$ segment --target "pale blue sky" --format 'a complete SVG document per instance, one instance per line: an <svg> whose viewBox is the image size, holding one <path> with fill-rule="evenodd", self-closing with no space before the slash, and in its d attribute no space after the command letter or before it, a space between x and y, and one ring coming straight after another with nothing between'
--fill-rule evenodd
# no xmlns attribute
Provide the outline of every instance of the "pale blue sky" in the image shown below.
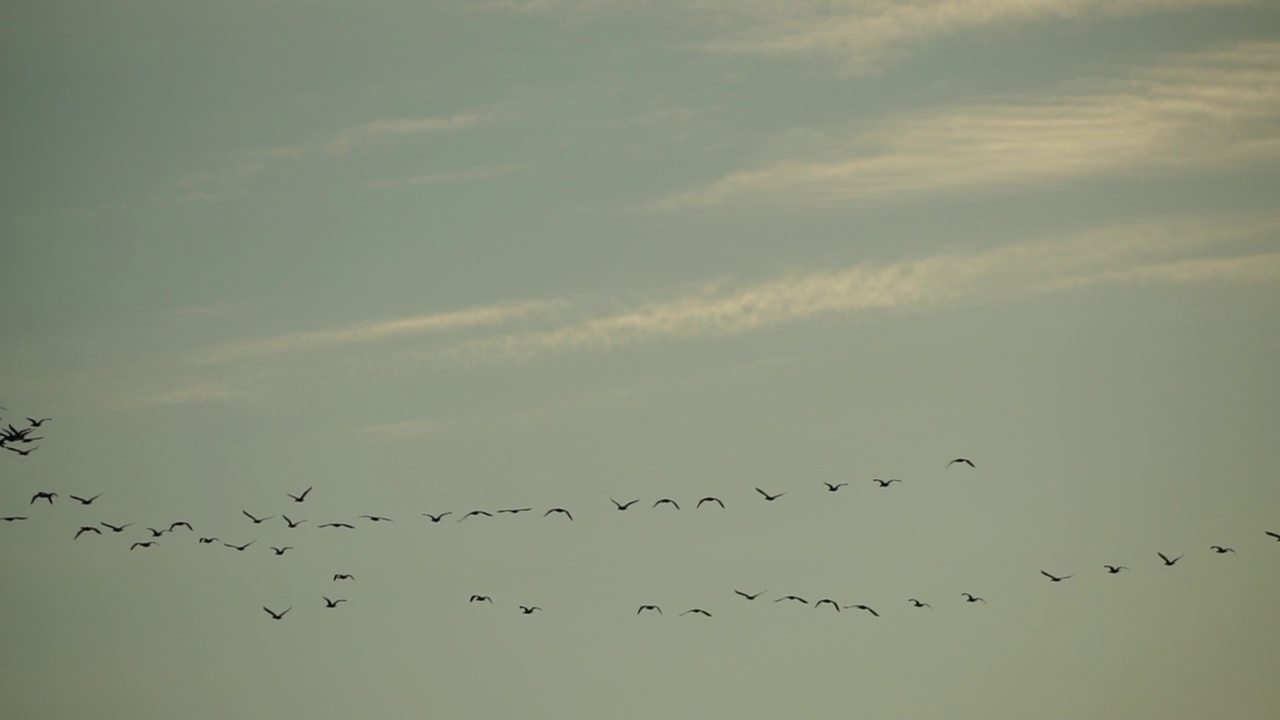
<svg viewBox="0 0 1280 720"><path fill-rule="evenodd" d="M740 1L175 2L54 0L0 6L0 303L0 419L53 415L37 453L0 456L0 514L31 518L0 525L0 716L16 718L656 718L1273 718L1280 587L1280 491L1271 454L1280 422L1280 211L1280 9L1238 0ZM771 602L790 593L876 607L882 617ZM130 553L146 530L179 520L195 525ZM70 539L82 523L136 523L124 533ZM525 506L535 513L453 522L467 510ZM308 519L300 528L251 523L240 512ZM202 534L252 546L244 553L195 543ZM27 502L38 489L60 493L52 507ZM316 529L327 521L358 521L355 531ZM316 486L302 507L284 496ZM693 508L708 493L729 507ZM608 498L642 501L619 514ZM1156 551L1187 557L1164 569ZM559 504L577 519L540 516ZM766 504L752 488L788 494ZM261 607L294 610L273 623ZM978 468L942 467L962 454ZM432 525L421 512L458 513ZM1051 585L1039 570L1075 576ZM651 509L665 495L684 509ZM327 611L322 594L351 601ZM881 491L871 477L905 479ZM89 508L68 498L103 493Z"/></svg>

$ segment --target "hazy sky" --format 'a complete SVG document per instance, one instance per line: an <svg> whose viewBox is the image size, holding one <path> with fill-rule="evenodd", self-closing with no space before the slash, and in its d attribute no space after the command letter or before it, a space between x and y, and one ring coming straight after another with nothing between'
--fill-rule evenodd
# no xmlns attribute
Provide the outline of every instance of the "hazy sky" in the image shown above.
<svg viewBox="0 0 1280 720"><path fill-rule="evenodd" d="M840 719L1270 720L1280 706L1280 542L1280 490L1273 455L1280 426L1280 5L1232 0L437 0L428 2L27 0L0 4L0 418L53 415L31 456L0 452L0 514L31 517L0 526L0 717L16 718ZM772 601L787 594L874 606L880 616ZM179 519L194 524L133 552L128 545ZM468 510L528 507L531 513L454 521ZM106 521L129 529L71 540L78 526ZM241 554L196 537L255 543ZM60 493L53 506L28 502L38 489ZM274 623L261 608L294 609ZM1167 569L1156 552L1187 557ZM693 508L705 494L728 506ZM943 469L958 454L978 465ZM768 504L752 488L787 494ZM576 519L541 515L559 504ZM683 509L650 508L667 495ZM434 525L421 512L455 512ZM1038 572L1075 575L1054 585ZM609 499L641 501L618 513Z"/></svg>

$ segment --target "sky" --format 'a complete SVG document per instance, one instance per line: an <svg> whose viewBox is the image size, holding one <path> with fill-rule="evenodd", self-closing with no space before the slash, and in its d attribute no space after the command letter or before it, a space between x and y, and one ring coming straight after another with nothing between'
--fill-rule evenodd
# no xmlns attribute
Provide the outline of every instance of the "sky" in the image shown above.
<svg viewBox="0 0 1280 720"><path fill-rule="evenodd" d="M0 515L29 517L0 524L0 716L11 718L517 718L1246 719L1275 717L1280 634L1280 493L1271 456L1280 427L1280 5L1242 0L436 0L432 2L25 0L0 5L0 421L49 416L29 456L0 451ZM459 521L469 510L532 509ZM150 549L129 547L177 521Z"/></svg>

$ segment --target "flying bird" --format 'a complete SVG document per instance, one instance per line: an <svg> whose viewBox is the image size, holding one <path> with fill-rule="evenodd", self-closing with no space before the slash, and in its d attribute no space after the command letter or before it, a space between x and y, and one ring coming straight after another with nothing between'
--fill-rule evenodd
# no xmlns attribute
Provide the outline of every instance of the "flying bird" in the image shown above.
<svg viewBox="0 0 1280 720"><path fill-rule="evenodd" d="M843 482L835 484L824 482L824 484L829 492L834 492L838 491L842 487L849 485L847 482Z"/></svg>
<svg viewBox="0 0 1280 720"><path fill-rule="evenodd" d="M1175 558L1171 559L1166 556L1163 553L1159 552L1157 553L1162 560L1165 566L1172 566L1176 564L1185 555L1181 555Z"/></svg>
<svg viewBox="0 0 1280 720"><path fill-rule="evenodd" d="M353 575L344 573L338 573L333 576L333 581L344 580L353 580L355 579Z"/></svg>
<svg viewBox="0 0 1280 720"><path fill-rule="evenodd" d="M746 593L735 589L734 592L739 595L748 600L754 600L759 597L767 591L762 591L755 593L757 594L751 595Z"/></svg>
<svg viewBox="0 0 1280 720"><path fill-rule="evenodd" d="M820 606L824 604L830 604L838 613L841 609L838 603L833 600L828 598L824 598L816 602L813 607L816 609Z"/></svg>
<svg viewBox="0 0 1280 720"><path fill-rule="evenodd" d="M909 598L908 600L914 607L919 608L926 607L932 609L931 605L922 602L917 599L913 598Z"/></svg>
<svg viewBox="0 0 1280 720"><path fill-rule="evenodd" d="M295 521L291 520L287 515L281 515L287 524L288 528L292 529L297 527L301 524L307 522L306 519Z"/></svg>
<svg viewBox="0 0 1280 720"><path fill-rule="evenodd" d="M45 422L53 419L49 417L38 419L28 417L27 419L29 423L31 428L38 428Z"/></svg>
<svg viewBox="0 0 1280 720"><path fill-rule="evenodd" d="M542 610L539 606L528 606L520 605L521 613L527 615L531 614L535 611Z"/></svg>
<svg viewBox="0 0 1280 720"><path fill-rule="evenodd" d="M877 483L879 487L884 488L890 485L895 482L901 482L901 480L896 478L887 480L883 480L879 478L873 478L873 482Z"/></svg>
<svg viewBox="0 0 1280 720"><path fill-rule="evenodd" d="M611 502L615 505L616 509L620 511L624 511L639 501L638 499L630 501L626 503L620 503L612 498L610 498Z"/></svg>
<svg viewBox="0 0 1280 720"><path fill-rule="evenodd" d="M685 615L692 613L700 614L707 617L712 617L711 613L703 609L699 608L693 608L680 614Z"/></svg>
<svg viewBox="0 0 1280 720"><path fill-rule="evenodd" d="M544 513L544 517L545 517L553 513L560 513L565 515L571 522L573 518L569 511L563 508L559 507L555 507L550 509Z"/></svg>
<svg viewBox="0 0 1280 720"><path fill-rule="evenodd" d="M1108 574L1118 574L1123 570L1127 570L1128 568L1124 566L1120 566L1108 565L1104 564L1104 568L1107 570Z"/></svg>
<svg viewBox="0 0 1280 720"><path fill-rule="evenodd" d="M197 540L199 544L212 544L216 542L220 542L219 538L215 537L201 537Z"/></svg>
<svg viewBox="0 0 1280 720"><path fill-rule="evenodd" d="M338 604L343 602L347 602L347 599L342 599L330 600L329 598L322 596L326 604L326 608L336 608Z"/></svg>
<svg viewBox="0 0 1280 720"><path fill-rule="evenodd" d="M982 602L986 605L986 602L984 598L974 596L969 593L962 593L962 596L964 596L967 602L973 603L974 602Z"/></svg>
<svg viewBox="0 0 1280 720"><path fill-rule="evenodd" d="M497 511L497 513L502 514L518 514L522 512L527 512L532 510L532 508L527 507L523 508L502 509Z"/></svg>
<svg viewBox="0 0 1280 720"><path fill-rule="evenodd" d="M713 502L719 505L723 510L725 507L724 503L718 498L712 496L708 496L699 500L695 507L701 507L705 503L709 502Z"/></svg>
<svg viewBox="0 0 1280 720"><path fill-rule="evenodd" d="M176 527L186 527L189 531L193 531L193 529L189 522L183 521L178 521L171 523L167 532L173 532Z"/></svg>
<svg viewBox="0 0 1280 720"><path fill-rule="evenodd" d="M163 530L147 527L146 529L151 533L151 537L155 538L161 536L167 532L170 532L167 529Z"/></svg>
<svg viewBox="0 0 1280 720"><path fill-rule="evenodd" d="M488 602L492 605L492 601L490 597L486 595L480 595L474 594L470 596L469 603L480 602Z"/></svg>
<svg viewBox="0 0 1280 720"><path fill-rule="evenodd" d="M0 520L7 522L19 521L28 519L28 516L5 516L0 518Z"/></svg>
<svg viewBox="0 0 1280 720"><path fill-rule="evenodd" d="M309 487L299 495L295 495L288 493L285 494L294 501L300 503L304 501L313 488Z"/></svg>
<svg viewBox="0 0 1280 720"><path fill-rule="evenodd" d="M1056 583L1072 577L1072 575L1058 577L1051 574L1042 570L1041 574L1048 578L1051 581Z"/></svg>
<svg viewBox="0 0 1280 720"><path fill-rule="evenodd" d="M81 526L72 539L78 539L78 537L82 534L86 532L92 532L101 535L101 531L97 528L92 526Z"/></svg>
<svg viewBox="0 0 1280 720"><path fill-rule="evenodd" d="M756 486L756 491L762 495L766 501L772 502L780 497L785 494L785 492L779 493L775 495L771 495L757 487Z"/></svg>
<svg viewBox="0 0 1280 720"><path fill-rule="evenodd" d="M952 460L948 463L946 467L948 467L953 464L958 463L966 464L972 468L976 468L976 466L970 459L959 457Z"/></svg>
<svg viewBox="0 0 1280 720"><path fill-rule="evenodd" d="M332 527L338 528L353 529L356 527L348 523L340 522L334 522L330 523L322 524L317 527L321 528Z"/></svg>
<svg viewBox="0 0 1280 720"><path fill-rule="evenodd" d="M115 526L105 522L98 523L116 533L122 532L128 527L132 525L132 523L128 523L124 525L119 526Z"/></svg>
<svg viewBox="0 0 1280 720"><path fill-rule="evenodd" d="M790 600L797 601L803 604L808 604L808 601L800 597L792 595L788 595L774 600L775 603L780 602L786 600Z"/></svg>
<svg viewBox="0 0 1280 720"><path fill-rule="evenodd" d="M422 513L423 516L428 518L434 523L438 523L445 517L452 514L451 512L445 512L438 515L433 515L429 513Z"/></svg>
<svg viewBox="0 0 1280 720"><path fill-rule="evenodd" d="M662 614L662 611L660 607L656 605L641 605L637 611L637 615L646 610L652 610L656 611L660 614Z"/></svg>
<svg viewBox="0 0 1280 720"><path fill-rule="evenodd" d="M85 499L73 494L68 497L78 502L83 505L89 505L93 503L101 494L99 494L89 498Z"/></svg>
<svg viewBox="0 0 1280 720"><path fill-rule="evenodd" d="M28 456L35 450L40 446L33 447L28 449L21 449L6 445L5 448L6 449L16 453L21 456Z"/></svg>
<svg viewBox="0 0 1280 720"><path fill-rule="evenodd" d="M262 609L267 612L271 616L273 620L281 620L292 608L287 608L284 612L277 613L264 606Z"/></svg>
<svg viewBox="0 0 1280 720"><path fill-rule="evenodd" d="M154 541L147 541L145 542L135 542L131 545L130 550L131 551L136 548L140 547L145 548L149 548L154 546L158 546L158 543Z"/></svg>
<svg viewBox="0 0 1280 720"><path fill-rule="evenodd" d="M469 512L461 518L460 518L458 522L461 522L466 519L473 516L483 516L492 518L494 516L492 514L486 511L482 510L474 510Z"/></svg>
<svg viewBox="0 0 1280 720"><path fill-rule="evenodd" d="M249 542L239 546L226 543L222 543L227 547L242 552L255 542L257 540L252 540Z"/></svg>
<svg viewBox="0 0 1280 720"><path fill-rule="evenodd" d="M372 522L391 521L393 520L389 517L374 515L361 515L360 517L368 519Z"/></svg>
<svg viewBox="0 0 1280 720"><path fill-rule="evenodd" d="M1233 548L1216 545L1210 545L1211 549L1217 554L1234 553L1235 551Z"/></svg>
<svg viewBox="0 0 1280 720"><path fill-rule="evenodd" d="M669 504L673 506L679 511L680 508L677 502L669 498L662 498L655 502L652 507L655 508L659 505L665 504Z"/></svg>
<svg viewBox="0 0 1280 720"><path fill-rule="evenodd" d="M293 549L292 546L285 546L281 548L278 548L274 546L269 546L276 556L282 556L288 549Z"/></svg>
<svg viewBox="0 0 1280 720"><path fill-rule="evenodd" d="M59 495L55 492L38 491L30 500L29 504L33 504L37 499L46 499L50 505L53 504L53 499Z"/></svg>
<svg viewBox="0 0 1280 720"><path fill-rule="evenodd" d="M256 517L246 511L242 510L242 513L256 524L260 524L266 520L273 518L275 516L269 516L261 518Z"/></svg>
<svg viewBox="0 0 1280 720"><path fill-rule="evenodd" d="M875 610L868 606L860 604L855 605L844 606L845 609L858 609L863 610L868 612L875 617L879 617L879 614Z"/></svg>

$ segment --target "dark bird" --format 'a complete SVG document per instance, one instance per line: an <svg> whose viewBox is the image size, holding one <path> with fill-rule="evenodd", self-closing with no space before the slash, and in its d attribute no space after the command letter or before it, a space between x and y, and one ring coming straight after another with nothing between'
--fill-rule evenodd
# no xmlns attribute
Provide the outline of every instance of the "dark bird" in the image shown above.
<svg viewBox="0 0 1280 720"><path fill-rule="evenodd" d="M313 488L309 487L299 495L294 495L290 493L285 494L294 501L300 503L304 501Z"/></svg>
<svg viewBox="0 0 1280 720"><path fill-rule="evenodd" d="M780 497L785 494L785 492L779 493L775 495L771 495L757 487L756 486L756 491L762 495L766 501L772 502Z"/></svg>
<svg viewBox="0 0 1280 720"><path fill-rule="evenodd" d="M663 504L669 504L673 506L679 511L680 508L677 502L669 498L662 498L655 502L652 507L655 508Z"/></svg>
<svg viewBox="0 0 1280 720"><path fill-rule="evenodd" d="M858 609L863 610L868 612L875 617L879 617L879 614L875 610L868 606L860 604L855 605L844 606L845 609Z"/></svg>
<svg viewBox="0 0 1280 720"><path fill-rule="evenodd" d="M301 524L307 522L306 519L295 521L291 520L287 515L281 515L287 524L288 528L292 529L297 527Z"/></svg>
<svg viewBox="0 0 1280 720"><path fill-rule="evenodd" d="M524 508L502 509L497 511L498 514L518 514L522 512L527 512L533 509L526 507Z"/></svg>
<svg viewBox="0 0 1280 720"><path fill-rule="evenodd" d="M154 528L148 527L147 530L151 533L151 537L155 538L163 535L165 533L170 531L166 529L164 530L159 530Z"/></svg>
<svg viewBox="0 0 1280 720"><path fill-rule="evenodd" d="M521 613L527 615L531 614L535 611L541 610L540 606L528 606L520 605Z"/></svg>
<svg viewBox="0 0 1280 720"><path fill-rule="evenodd" d="M545 517L553 513L560 513L565 515L572 522L573 518L569 511L563 508L557 507L548 510L543 516Z"/></svg>
<svg viewBox="0 0 1280 720"><path fill-rule="evenodd" d="M458 522L461 522L470 517L475 516L483 516L492 518L494 516L492 514L486 511L482 510L474 510L469 512L461 518L460 518Z"/></svg>
<svg viewBox="0 0 1280 720"><path fill-rule="evenodd" d="M808 604L808 601L800 597L792 595L788 595L774 600L775 603L780 602L786 600L790 600L797 601L803 604Z"/></svg>
<svg viewBox="0 0 1280 720"><path fill-rule="evenodd" d="M1109 574L1118 574L1123 570L1127 570L1128 568L1124 566L1105 565L1104 563L1104 567Z"/></svg>
<svg viewBox="0 0 1280 720"><path fill-rule="evenodd" d="M928 603L924 603L914 598L909 598L908 600L913 606L917 608L926 607L932 609Z"/></svg>
<svg viewBox="0 0 1280 720"><path fill-rule="evenodd" d="M87 532L92 532L101 535L101 532L98 528L90 526L81 526L73 538L73 540L78 538L81 534Z"/></svg>
<svg viewBox="0 0 1280 720"><path fill-rule="evenodd" d="M840 488L848 485L848 483L846 482L835 484L824 482L824 484L829 492L837 492Z"/></svg>
<svg viewBox="0 0 1280 720"><path fill-rule="evenodd" d="M38 419L28 417L27 419L29 423L31 428L38 428L45 422L53 419L49 417Z"/></svg>
<svg viewBox="0 0 1280 720"><path fill-rule="evenodd" d="M984 598L974 596L969 593L962 593L962 596L964 596L967 602L973 603L974 602L982 602L986 605L986 602Z"/></svg>
<svg viewBox="0 0 1280 720"><path fill-rule="evenodd" d="M238 546L227 543L223 543L226 547L242 552L255 542L257 540L253 540L249 542Z"/></svg>
<svg viewBox="0 0 1280 720"><path fill-rule="evenodd" d="M348 523L340 522L334 522L330 523L322 524L318 526L320 528L333 527L337 528L354 529L355 526Z"/></svg>
<svg viewBox="0 0 1280 720"><path fill-rule="evenodd" d="M6 449L16 453L21 456L28 456L35 450L40 446L33 447L28 449L21 449L6 445L5 448Z"/></svg>
<svg viewBox="0 0 1280 720"><path fill-rule="evenodd" d="M975 464L971 460L961 457L959 457L952 460L948 463L946 467L948 467L953 464L958 463L966 464L972 468L976 468Z"/></svg>
<svg viewBox="0 0 1280 720"><path fill-rule="evenodd" d="M746 593L735 589L734 592L739 595L748 600L754 600L759 597L767 591L762 591L755 593L757 594L751 595Z"/></svg>
<svg viewBox="0 0 1280 720"><path fill-rule="evenodd" d="M332 600L326 597L322 596L326 604L326 608L335 608L338 604L343 602L347 602L347 599L340 599Z"/></svg>
<svg viewBox="0 0 1280 720"><path fill-rule="evenodd" d="M277 613L264 606L262 609L266 612L271 616L273 620L279 620L283 618L292 608L287 608L284 612Z"/></svg>
<svg viewBox="0 0 1280 720"><path fill-rule="evenodd" d="M33 504L37 499L46 499L50 505L53 503L53 499L59 495L55 492L51 492L39 491L30 500L29 504Z"/></svg>
<svg viewBox="0 0 1280 720"><path fill-rule="evenodd" d="M83 505L89 505L93 503L101 494L96 495L92 497L86 499L80 497L73 494L68 497L78 502Z"/></svg>
<svg viewBox="0 0 1280 720"><path fill-rule="evenodd" d="M368 519L372 522L391 521L393 520L389 517L374 515L361 515L360 517Z"/></svg>
<svg viewBox="0 0 1280 720"><path fill-rule="evenodd" d="M833 599L825 598L818 601L814 605L815 609L824 604L829 604L836 609L837 613L842 609Z"/></svg>
<svg viewBox="0 0 1280 720"><path fill-rule="evenodd" d="M1280 541L1280 533L1269 531L1264 531L1265 534L1273 538L1278 541Z"/></svg>
<svg viewBox="0 0 1280 720"><path fill-rule="evenodd" d="M710 496L700 499L696 505L696 508L701 506L705 503L709 502L713 502L719 505L723 510L725 507L724 503L718 498Z"/></svg>
<svg viewBox="0 0 1280 720"><path fill-rule="evenodd" d="M355 579L353 575L344 573L338 573L333 576L333 581L344 580L353 580Z"/></svg>
<svg viewBox="0 0 1280 720"><path fill-rule="evenodd" d="M611 502L615 505L616 509L620 511L624 511L639 501L638 499L630 501L626 503L620 503L612 498L610 498Z"/></svg>
<svg viewBox="0 0 1280 720"><path fill-rule="evenodd" d="M131 551L136 548L140 547L145 548L149 548L154 546L158 546L158 543L154 541L147 541L145 542L135 542L131 545L130 550Z"/></svg>
<svg viewBox="0 0 1280 720"><path fill-rule="evenodd" d="M219 538L215 537L201 537L198 539L198 543L203 544L212 544L216 542L220 542Z"/></svg>
<svg viewBox="0 0 1280 720"><path fill-rule="evenodd" d="M1235 552L1233 548L1216 545L1210 545L1211 549L1218 554L1233 553Z"/></svg>
<svg viewBox="0 0 1280 720"><path fill-rule="evenodd" d="M424 516L428 518L434 523L438 523L445 517L452 514L451 512L445 512L438 515L434 515L427 513L423 513L423 517Z"/></svg>
<svg viewBox="0 0 1280 720"><path fill-rule="evenodd" d="M1165 566L1172 566L1186 555L1181 555L1176 558L1171 559L1166 556L1163 553L1159 552L1157 553L1162 560Z"/></svg>
<svg viewBox="0 0 1280 720"><path fill-rule="evenodd" d="M292 549L292 546L287 546L280 548L273 546L269 546L276 556L282 556L287 550Z"/></svg>
<svg viewBox="0 0 1280 720"><path fill-rule="evenodd" d="M480 602L488 602L492 604L492 601L490 597L486 595L478 595L474 594L470 596L469 603Z"/></svg>
<svg viewBox="0 0 1280 720"><path fill-rule="evenodd" d="M28 519L28 516L5 516L0 518L0 520L7 522L19 521Z"/></svg>
<svg viewBox="0 0 1280 720"><path fill-rule="evenodd" d="M711 617L712 615L704 609L698 608L693 608L680 614L685 615L692 613L700 614L707 617Z"/></svg>
<svg viewBox="0 0 1280 720"><path fill-rule="evenodd" d="M1041 574L1048 578L1051 581L1056 583L1072 577L1072 575L1058 577L1046 572L1042 570Z"/></svg>
<svg viewBox="0 0 1280 720"><path fill-rule="evenodd" d="M273 518L275 516L269 516L261 518L258 518L247 512L242 510L242 514L249 518L255 524L260 524L266 520Z"/></svg>
<svg viewBox="0 0 1280 720"><path fill-rule="evenodd" d="M652 610L656 611L660 614L662 614L662 611L660 607L656 605L642 605L637 609L637 614L647 610Z"/></svg>
<svg viewBox="0 0 1280 720"><path fill-rule="evenodd" d="M873 478L873 482L877 483L879 487L884 488L895 482L901 482L901 479L896 479L883 480L879 478Z"/></svg>
<svg viewBox="0 0 1280 720"><path fill-rule="evenodd" d="M171 523L168 529L169 532L173 532L175 528L180 527L186 527L189 531L193 531L192 527L189 522L183 521L178 521Z"/></svg>
<svg viewBox="0 0 1280 720"><path fill-rule="evenodd" d="M119 526L115 526L105 522L100 522L100 525L106 527L112 531L117 533L122 532L128 527L132 525L132 523L128 523L124 525Z"/></svg>

